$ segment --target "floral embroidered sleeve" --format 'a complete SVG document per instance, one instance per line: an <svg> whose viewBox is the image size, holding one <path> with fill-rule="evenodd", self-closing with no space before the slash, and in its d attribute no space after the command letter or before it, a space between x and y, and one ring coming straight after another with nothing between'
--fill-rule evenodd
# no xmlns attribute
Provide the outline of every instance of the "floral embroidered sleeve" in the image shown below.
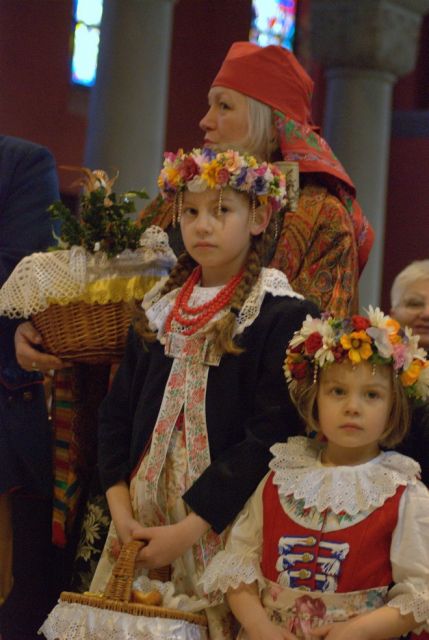
<svg viewBox="0 0 429 640"><path fill-rule="evenodd" d="M427 538L429 519L429 492L420 482L414 485L408 486L401 499L398 518L398 523L392 538L391 553L392 572L395 585L388 593L388 606L398 608L403 616L411 612L419 625L414 631L418 633L429 630L429 548Z"/></svg>
<svg viewBox="0 0 429 640"><path fill-rule="evenodd" d="M260 563L262 547L262 494L266 479L264 478L235 521L230 532L226 543L225 550L220 551L211 562L204 573L200 582L206 594L221 593L226 593L230 588L235 589L242 583L249 584L257 582L260 590L266 585L260 567Z"/></svg>
<svg viewBox="0 0 429 640"><path fill-rule="evenodd" d="M351 218L338 198L328 193L325 187L315 185L307 185L302 189L297 210L286 214L273 259L270 265L284 272L295 290L317 304L322 311L327 310L340 317L357 311L358 301L358 273L357 250Z"/></svg>

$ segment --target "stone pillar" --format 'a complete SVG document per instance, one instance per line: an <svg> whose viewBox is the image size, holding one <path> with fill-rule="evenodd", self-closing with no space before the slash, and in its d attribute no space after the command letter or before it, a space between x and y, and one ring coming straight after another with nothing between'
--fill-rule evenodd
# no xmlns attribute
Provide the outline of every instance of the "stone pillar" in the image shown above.
<svg viewBox="0 0 429 640"><path fill-rule="evenodd" d="M156 179L161 165L164 146L166 114L168 91L172 19L174 0L105 0L102 23L97 79L91 98L85 162L85 166L104 169L110 174L119 169L119 177L115 187L116 191L144 188L153 196L157 193Z"/></svg>
<svg viewBox="0 0 429 640"><path fill-rule="evenodd" d="M311 46L313 57L324 65L327 77L324 135L356 184L358 199L375 232L375 242L368 262L360 281L360 307L380 303L383 257L386 194L389 154L393 86L397 78L412 71L415 66L422 16L429 11L429 0L312 0Z"/></svg>

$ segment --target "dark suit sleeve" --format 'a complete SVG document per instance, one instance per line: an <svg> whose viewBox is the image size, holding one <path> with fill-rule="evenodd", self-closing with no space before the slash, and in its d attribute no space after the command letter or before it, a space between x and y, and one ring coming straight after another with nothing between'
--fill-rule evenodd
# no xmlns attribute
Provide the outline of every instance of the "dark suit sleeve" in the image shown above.
<svg viewBox="0 0 429 640"><path fill-rule="evenodd" d="M140 397L140 392L145 378L150 355L133 329L130 327L124 355L109 392L100 405L99 416L98 461L101 483L105 491L111 486L123 480L128 481L132 470L130 466L133 432L133 424L136 411L136 399Z"/></svg>
<svg viewBox="0 0 429 640"><path fill-rule="evenodd" d="M18 262L25 256L37 251L42 251L54 243L51 230L51 220L46 208L59 198L58 183L54 158L46 148L17 139L3 138L0 141L0 286L6 280Z"/></svg>
<svg viewBox="0 0 429 640"><path fill-rule="evenodd" d="M269 449L275 442L284 441L302 429L301 421L290 399L282 369L286 347L295 330L299 329L307 314L318 316L319 312L316 306L309 302L292 299L285 305L280 305L280 311L265 340L259 378L255 390L255 413L245 426L246 438L239 443L229 448L212 462L208 468L184 495L184 499L194 512L210 523L216 532L221 532L234 519L267 471L271 456Z"/></svg>

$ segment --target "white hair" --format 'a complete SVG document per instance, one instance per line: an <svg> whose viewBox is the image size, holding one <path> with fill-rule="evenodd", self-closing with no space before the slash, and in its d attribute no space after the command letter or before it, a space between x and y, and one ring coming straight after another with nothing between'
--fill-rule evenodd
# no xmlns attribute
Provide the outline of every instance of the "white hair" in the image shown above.
<svg viewBox="0 0 429 640"><path fill-rule="evenodd" d="M391 307L393 309L400 305L404 294L407 288L415 282L423 280L429 280L429 259L416 261L411 263L400 272L394 279L391 290Z"/></svg>
<svg viewBox="0 0 429 640"><path fill-rule="evenodd" d="M260 162L271 160L271 156L278 147L278 141L273 126L272 108L267 105L248 96L243 94L247 102L249 123L248 132L244 139L234 143L226 142L213 145L214 149L219 152L231 149L251 154Z"/></svg>

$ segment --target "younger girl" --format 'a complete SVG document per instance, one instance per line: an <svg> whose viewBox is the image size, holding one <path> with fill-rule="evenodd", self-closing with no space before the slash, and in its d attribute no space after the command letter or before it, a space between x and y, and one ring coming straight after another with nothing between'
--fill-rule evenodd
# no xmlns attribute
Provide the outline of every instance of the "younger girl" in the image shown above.
<svg viewBox="0 0 429 640"><path fill-rule="evenodd" d="M380 449L397 444L405 435L409 420L409 399L425 399L429 392L429 366L425 351L417 346L418 337L381 312L370 307L369 319L359 316L340 320L307 318L290 343L284 367L292 397L310 432L317 431L315 439L296 437L272 447L271 471L262 481L233 526L225 550L219 553L202 578L205 592L224 592L235 615L242 625L239 638L253 640L281 640L325 638L331 640L371 640L395 638L415 628L429 629L429 548L427 542L429 518L429 492L418 480L419 466L410 458Z"/></svg>
<svg viewBox="0 0 429 640"><path fill-rule="evenodd" d="M102 483L107 493L113 524L90 590L103 591L111 572L117 546L134 538L150 541L139 555L144 568L172 564L171 580L182 606L196 610L208 604L196 583L211 556L223 545L219 535L240 511L267 469L270 445L291 433L300 421L288 396L281 370L284 348L308 312L318 311L291 289L285 276L276 270L261 267L267 245L272 239L271 211L284 205L285 178L275 167L234 151L219 153L196 149L189 153L167 153L158 182L164 197L172 198L186 249L167 281L156 286L145 298L140 321L129 335L125 356L100 411L99 460ZM224 637L216 626L211 619L211 638ZM177 603L173 596L163 602L166 607Z"/></svg>

